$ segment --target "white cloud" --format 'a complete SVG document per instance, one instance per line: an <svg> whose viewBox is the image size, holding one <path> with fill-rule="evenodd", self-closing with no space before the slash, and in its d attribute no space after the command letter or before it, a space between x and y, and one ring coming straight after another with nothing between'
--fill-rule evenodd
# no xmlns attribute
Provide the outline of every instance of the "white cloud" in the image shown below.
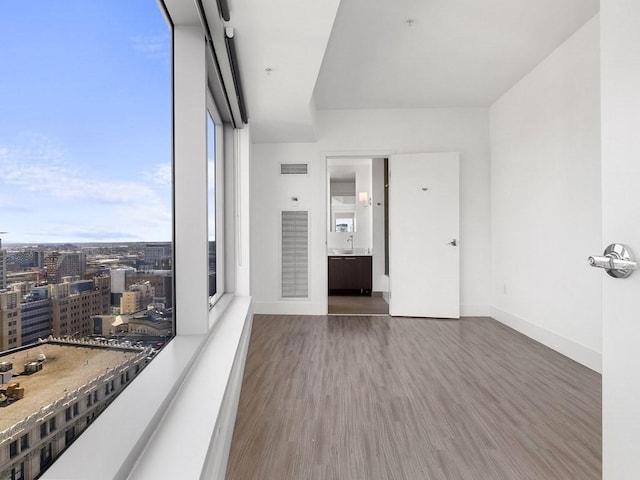
<svg viewBox="0 0 640 480"><path fill-rule="evenodd" d="M157 182L150 182L146 175L124 180L102 177L95 172L68 162L64 148L54 142L41 138L35 138L26 145L0 145L0 206L5 207L6 219L11 225L3 227L16 232L16 240L21 241L23 236L32 238L36 241L50 241L54 237L74 241L101 240L105 241L146 239L151 240L170 238L172 217L171 204L171 165L157 165ZM35 225L39 228L37 232L26 232Z"/></svg>
<svg viewBox="0 0 640 480"><path fill-rule="evenodd" d="M6 212L10 210L13 212L19 211L22 212L28 212L29 210L13 196L0 193L0 209L3 209L6 216Z"/></svg>
<svg viewBox="0 0 640 480"><path fill-rule="evenodd" d="M169 35L138 35L131 38L134 50L151 59L168 59L169 55Z"/></svg>
<svg viewBox="0 0 640 480"><path fill-rule="evenodd" d="M146 176L150 181L157 185L167 187L172 185L172 167L170 163L166 162L167 163L156 164Z"/></svg>
<svg viewBox="0 0 640 480"><path fill-rule="evenodd" d="M36 138L29 146L0 145L0 181L42 195L47 195L60 199L78 199L125 204L143 198L148 200L157 196L156 192L143 182L127 180L114 180L99 178L79 166L69 164L65 159L65 152L59 145L42 138Z"/></svg>

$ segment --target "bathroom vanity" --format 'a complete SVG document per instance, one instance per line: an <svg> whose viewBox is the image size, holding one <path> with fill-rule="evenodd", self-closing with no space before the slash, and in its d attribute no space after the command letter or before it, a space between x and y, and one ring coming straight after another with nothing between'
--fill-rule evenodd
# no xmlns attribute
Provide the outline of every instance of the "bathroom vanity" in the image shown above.
<svg viewBox="0 0 640 480"><path fill-rule="evenodd" d="M356 250L331 250L328 256L328 290L330 295L371 295L372 287L372 255L364 251L360 252Z"/></svg>

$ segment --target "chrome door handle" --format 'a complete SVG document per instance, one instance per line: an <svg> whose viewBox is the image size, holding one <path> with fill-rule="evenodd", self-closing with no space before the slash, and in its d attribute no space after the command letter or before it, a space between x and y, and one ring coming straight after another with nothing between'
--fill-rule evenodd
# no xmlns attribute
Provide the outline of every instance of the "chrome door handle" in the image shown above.
<svg viewBox="0 0 640 480"><path fill-rule="evenodd" d="M444 242L447 244L453 246L457 246L457 241L456 239L452 239L450 242Z"/></svg>
<svg viewBox="0 0 640 480"><path fill-rule="evenodd" d="M588 261L591 266L605 269L609 275L615 278L626 278L630 276L637 267L633 254L627 246L623 244L610 244L605 250L602 256L592 256L588 257Z"/></svg>

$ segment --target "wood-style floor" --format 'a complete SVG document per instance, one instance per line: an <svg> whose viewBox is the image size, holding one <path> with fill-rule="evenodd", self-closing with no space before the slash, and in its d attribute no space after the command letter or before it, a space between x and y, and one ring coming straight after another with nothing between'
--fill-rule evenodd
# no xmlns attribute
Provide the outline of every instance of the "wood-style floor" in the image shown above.
<svg viewBox="0 0 640 480"><path fill-rule="evenodd" d="M370 296L363 295L361 296L337 295L328 295L328 314L347 314L351 315L360 314L368 314L373 315L389 313L389 304L385 301L380 293L375 292Z"/></svg>
<svg viewBox="0 0 640 480"><path fill-rule="evenodd" d="M255 316L226 480L443 480L588 480L601 478L601 376L491 319L471 317L457 320L332 316Z"/></svg>

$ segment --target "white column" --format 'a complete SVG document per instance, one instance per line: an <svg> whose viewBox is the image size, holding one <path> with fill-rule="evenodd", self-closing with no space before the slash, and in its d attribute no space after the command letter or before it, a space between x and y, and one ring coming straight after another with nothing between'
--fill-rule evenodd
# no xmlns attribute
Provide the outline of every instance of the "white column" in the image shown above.
<svg viewBox="0 0 640 480"><path fill-rule="evenodd" d="M236 216L235 220L236 224L235 275L235 294L241 296L251 296L250 273L250 150L251 143L249 127L247 127L235 131L235 175L236 203L235 208Z"/></svg>
<svg viewBox="0 0 640 480"><path fill-rule="evenodd" d="M174 237L175 312L178 335L203 334L208 331L208 248L207 225L207 137L205 42L201 27L176 25L173 30L174 52L173 64L174 68Z"/></svg>
<svg viewBox="0 0 640 480"><path fill-rule="evenodd" d="M225 242L223 259L225 266L225 272L224 281L225 283L224 292L235 293L235 242L236 236L235 232L236 206L236 196L235 175L236 173L234 149L235 151L235 130L230 127L224 129L224 192L225 200L224 207L225 211L224 220L224 234Z"/></svg>

